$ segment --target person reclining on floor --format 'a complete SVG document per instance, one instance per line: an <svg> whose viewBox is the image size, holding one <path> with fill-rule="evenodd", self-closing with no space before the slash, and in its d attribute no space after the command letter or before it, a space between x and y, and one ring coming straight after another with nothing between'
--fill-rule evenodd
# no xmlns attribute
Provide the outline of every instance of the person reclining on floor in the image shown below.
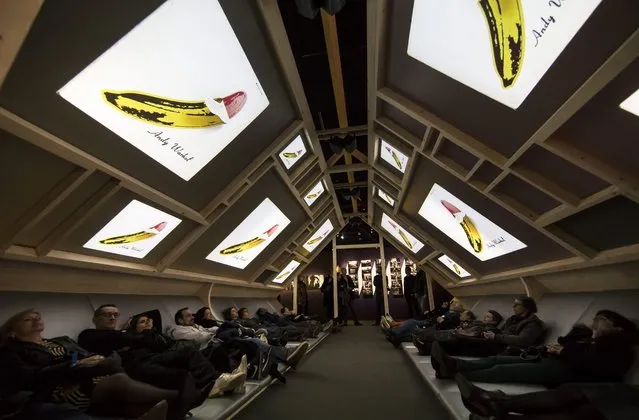
<svg viewBox="0 0 639 420"><path fill-rule="evenodd" d="M576 326L568 336L560 338L559 343L542 347L543 351L535 357L529 358L518 356L494 356L472 361L455 359L447 355L437 341L433 344L431 352L431 362L438 378L450 378L456 373L461 373L471 381L490 382L514 382L555 386L568 382L616 382L621 381L634 362L635 355L633 347L637 341L637 326L630 320L611 310L600 310L594 318L590 338L584 339L582 334L583 326ZM575 335L574 330L580 332Z"/></svg>
<svg viewBox="0 0 639 420"><path fill-rule="evenodd" d="M294 321L289 319L281 314L270 312L265 308L259 308L256 312L256 319L265 325L273 325L281 327L288 327L292 326L299 330L302 330L304 334L304 338L316 338L322 330L322 326L318 321L312 320L307 320L300 318ZM327 326L332 327L333 323L332 321L327 321ZM292 331L288 333L291 335Z"/></svg>
<svg viewBox="0 0 639 420"><path fill-rule="evenodd" d="M289 339L295 341L302 341L304 331L293 326L280 327L272 325L268 325L259 321L258 319L250 317L248 308L243 307L238 310L238 318L234 319L243 326L255 330L258 335L261 331L266 334L269 344L279 346L285 346ZM232 317L234 315L230 313L228 315ZM292 336L288 336L290 332Z"/></svg>
<svg viewBox="0 0 639 420"><path fill-rule="evenodd" d="M456 378L464 404L471 412L470 420L627 420L634 420L638 418L639 410L639 386L620 383L574 383L564 384L555 389L551 390L514 395L508 395L501 391L486 391L472 384L463 375L457 374Z"/></svg>
<svg viewBox="0 0 639 420"><path fill-rule="evenodd" d="M382 317L380 326L383 330L387 330L403 326L407 324L415 324L415 321L419 321L419 326L431 326L443 322L449 317L456 317L461 312L463 312L463 306L459 300L454 298L449 302L443 302L439 309L428 312L428 316L425 315L401 321L394 320L389 314ZM454 302L457 305L462 305L462 309L453 310L451 306Z"/></svg>
<svg viewBox="0 0 639 420"><path fill-rule="evenodd" d="M465 311L463 305L458 299L453 299L450 306L450 310L445 314L436 318L434 326L431 326L431 321L427 320L423 321L413 320L415 319L408 320L398 327L387 328L389 324L388 316L382 317L382 328L387 338L395 347L399 347L402 342L407 342L411 341L412 335L421 328L432 328L433 331L454 329L458 327L461 319L461 313Z"/></svg>
<svg viewBox="0 0 639 420"><path fill-rule="evenodd" d="M244 392L247 373L247 360L245 354L237 369L230 373L218 373L212 364L199 350L197 345L188 341L176 341L161 333L161 325L155 330L153 319L149 314L143 313L133 317L127 330L128 335L139 337L146 345L130 350L131 370L137 373L139 379L155 384L166 383L168 388L176 373L178 377L183 372L190 373L196 381L196 386L203 389L210 398L237 390Z"/></svg>
<svg viewBox="0 0 639 420"><path fill-rule="evenodd" d="M105 356L117 351L122 358L125 371L135 379L166 389L174 389L187 380L194 380L197 388L210 397L241 387L243 383L242 372L246 377L246 371L230 374L226 373L220 374L205 356L201 354L196 346L175 341L161 333L161 317L159 311L155 310L136 315L129 320L128 328L123 331L115 329L119 316L119 309L113 304L105 304L96 309L93 319L96 329L86 329L80 333L78 341L81 346L89 351ZM157 324L158 332L154 324Z"/></svg>
<svg viewBox="0 0 639 420"><path fill-rule="evenodd" d="M220 327L219 334L225 340L232 340L237 339L251 342L264 351L270 352L278 362L284 363L294 368L304 356L308 348L308 343L306 340L293 349L289 349L283 346L273 346L255 337L253 330L242 327L238 321L238 313L237 309L233 307L229 307L222 312L225 319L224 324Z"/></svg>
<svg viewBox="0 0 639 420"><path fill-rule="evenodd" d="M136 418L163 400L169 401L169 419L182 419L190 409L200 404L203 399L200 392L191 381L184 382L182 390L171 390L159 388L130 378L124 371L117 354L107 357L90 353L68 337L59 337L45 340L42 335L45 328L40 313L30 309L18 313L9 318L0 328L0 395L5 396L25 391L33 393L32 399L36 401L68 403L81 410L106 416Z"/></svg>
<svg viewBox="0 0 639 420"><path fill-rule="evenodd" d="M212 311L207 307L203 307L198 310L194 316L194 323L205 328L218 327L221 325L221 322L215 320Z"/></svg>
<svg viewBox="0 0 639 420"><path fill-rule="evenodd" d="M482 337L483 333L489 331L497 334L502 331L497 327L501 322L503 318L496 310L490 310L485 313L482 321L476 321L474 314L468 310L461 313L461 319L460 326L453 330L449 330L437 331L430 328L421 329L414 332L412 336L412 340L418 350L419 355L429 355L432 343L436 340L440 342L457 339L459 337Z"/></svg>
<svg viewBox="0 0 639 420"><path fill-rule="evenodd" d="M472 356L483 357L512 352L519 354L520 349L538 345L542 343L546 334L546 328L543 322L537 316L537 306L535 300L526 296L516 297L513 303L513 315L507 319L502 328L502 332L498 333L491 331L484 332L481 337L470 337L458 336L444 340L440 344L447 353L462 356Z"/></svg>

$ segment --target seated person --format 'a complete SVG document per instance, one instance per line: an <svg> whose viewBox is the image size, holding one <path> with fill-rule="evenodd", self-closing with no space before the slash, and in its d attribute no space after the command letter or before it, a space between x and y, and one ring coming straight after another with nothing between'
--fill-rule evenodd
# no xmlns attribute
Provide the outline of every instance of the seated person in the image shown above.
<svg viewBox="0 0 639 420"><path fill-rule="evenodd" d="M464 310L463 304L458 300L455 299L451 302L450 309L446 314L442 315L437 318L433 327L431 327L431 322L427 320L423 321L419 321L414 319L408 320L400 326L387 329L383 328L388 340L396 347L399 347L402 342L406 342L411 340L412 334L421 328L430 328L434 331L454 329L459 326L461 315ZM384 324L384 318L382 318L382 324Z"/></svg>
<svg viewBox="0 0 639 420"><path fill-rule="evenodd" d="M440 308L426 313L422 316L402 321L396 321L388 314L382 317L381 324L381 328L384 330L403 326L407 324L415 324L415 321L419 321L419 326L428 326L437 324L443 322L448 317L456 317L460 310L453 310L451 307L452 304L463 306L457 298L453 298L450 302L443 302Z"/></svg>
<svg viewBox="0 0 639 420"><path fill-rule="evenodd" d="M502 332L485 331L481 337L469 336L458 336L454 339L448 339L440 343L441 347L448 353L453 355L486 357L506 352L510 349L519 355L519 349L541 344L546 332L544 324L536 315L537 309L536 301L529 297L523 296L515 299L513 305L513 315L507 319L502 328Z"/></svg>
<svg viewBox="0 0 639 420"><path fill-rule="evenodd" d="M639 412L639 386L620 383L574 383L564 384L555 389L551 390L514 395L508 395L500 391L486 391L472 384L463 375L457 374L456 378L464 404L471 412L471 420L615 420L636 419Z"/></svg>
<svg viewBox="0 0 639 420"><path fill-rule="evenodd" d="M205 328L218 327L221 323L214 319L212 311L207 307L201 307L196 313L194 317L194 323Z"/></svg>
<svg viewBox="0 0 639 420"><path fill-rule="evenodd" d="M282 327L295 327L297 331L303 331L303 338L316 338L322 330L322 326L318 321L312 320L307 320L300 318L294 321L281 314L270 312L265 308L259 308L256 313L256 319L265 325L272 325ZM289 328L287 331L289 336L293 337L295 334L293 329Z"/></svg>
<svg viewBox="0 0 639 420"><path fill-rule="evenodd" d="M513 382L555 386L568 382L620 382L634 362L634 351L633 347L636 343L637 327L632 321L611 310L600 310L595 316L592 327L592 335L590 340L562 340L562 344L551 344L546 347L547 353L535 359L526 359L519 356L494 356L472 361L455 359L447 355L437 341L432 345L431 362L438 378L450 378L456 373L462 373L468 380L483 382Z"/></svg>
<svg viewBox="0 0 639 420"><path fill-rule="evenodd" d="M96 309L93 319L96 328L84 330L79 336L79 345L91 352L107 356L116 351L122 356L124 370L135 379L163 388L172 389L179 387L189 376L193 376L197 389L201 389L202 395L211 397L236 388L240 388L243 383L242 371L220 375L209 361L192 345L183 345L155 330L153 318L161 331L161 318L158 310L151 311L132 317L127 330L121 331L116 329L116 323L119 318L119 309L114 304L105 304Z"/></svg>
<svg viewBox="0 0 639 420"><path fill-rule="evenodd" d="M0 329L0 395L18 394L22 391L32 392L34 401L45 401L71 404L82 411L96 412L105 415L136 418L163 400L169 401L169 418L174 419L183 418L191 408L197 405L200 396L192 381L186 381L180 391L160 388L134 380L124 373L118 355L106 357L89 353L68 337L61 337L50 339L43 338L44 324L40 314L31 308L14 315L5 322Z"/></svg>
<svg viewBox="0 0 639 420"><path fill-rule="evenodd" d="M280 327L272 325L267 325L263 324L256 319L250 317L249 310L244 307L237 311L238 316L235 320L243 326L255 330L256 335L264 334L267 338L269 344L280 346L285 346L289 338L288 332L291 332L293 340L301 340L303 337L303 331L300 330L293 326ZM227 316L233 317L233 313L229 312Z"/></svg>
<svg viewBox="0 0 639 420"><path fill-rule="evenodd" d="M178 382L184 374L191 374L195 379L197 387L202 389L209 398L232 392L237 389L243 390L247 372L246 355L243 356L243 361L233 373L218 373L206 357L191 342L181 341L176 341L154 329L153 318L146 313L133 316L126 334L139 338L144 345L130 350L128 369L136 373L136 378L155 385L164 384L164 388L170 388L171 382Z"/></svg>
<svg viewBox="0 0 639 420"><path fill-rule="evenodd" d="M432 328L421 329L413 333L412 340L418 350L419 355L430 355L432 343L436 340L442 342L450 340L454 340L458 337L481 337L484 332L489 331L496 333L501 332L497 327L503 318L497 311L491 310L485 313L483 321L477 321L475 316L471 311L467 310L460 315L460 324L455 330L441 330L437 331Z"/></svg>

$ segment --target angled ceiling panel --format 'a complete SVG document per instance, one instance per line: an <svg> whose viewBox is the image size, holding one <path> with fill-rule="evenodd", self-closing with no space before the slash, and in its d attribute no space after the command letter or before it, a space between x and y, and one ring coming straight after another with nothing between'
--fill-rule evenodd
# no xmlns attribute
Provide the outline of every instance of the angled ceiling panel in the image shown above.
<svg viewBox="0 0 639 420"><path fill-rule="evenodd" d="M385 238L393 238L395 243L402 247L398 249L412 260L420 261L435 250L431 245L430 246L419 232L416 232L400 220L393 214L376 205L375 208L375 215L374 224L378 232L382 233ZM402 238L402 236L394 236L382 226L382 219L384 214L388 215L402 230L416 237L423 245L416 254L406 244Z"/></svg>
<svg viewBox="0 0 639 420"><path fill-rule="evenodd" d="M46 2L34 24L0 92L0 105L36 125L192 208L201 209L234 179L237 174L269 146L295 120L295 113L273 52L268 42L256 5L250 2L221 1L221 5L251 64L262 86L270 104L242 133L187 183L182 179L57 95L57 91L161 4L161 1L133 2L120 0L106 3ZM43 63L55 63L42 72ZM219 65L224 65L224 57L220 57ZM184 40L186 45L193 41Z"/></svg>
<svg viewBox="0 0 639 420"><path fill-rule="evenodd" d="M0 215L0 232L3 232L58 185L79 168L74 165L25 142L0 129L0 142L2 146L2 152L0 156ZM16 180L20 180L19 184Z"/></svg>
<svg viewBox="0 0 639 420"><path fill-rule="evenodd" d="M256 183L244 193L240 199L232 206L180 257L175 262L170 268L224 276L247 280L253 276L260 267L284 246L292 240L292 234L308 222L308 216L295 198L291 194L289 189L275 171L269 171ZM243 269L237 268L205 259L237 226L263 202L266 198L270 199L277 208L291 221L272 242Z"/></svg>
<svg viewBox="0 0 639 420"><path fill-rule="evenodd" d="M401 208L401 212L413 222L419 228L454 252L462 260L458 263L472 268L483 274L488 274L528 265L564 258L572 256L568 252L548 238L523 222L507 211L444 170L422 156L418 161L406 194L406 199ZM485 261L481 261L470 254L438 229L423 218L418 213L425 199L431 190L433 183L437 183L460 200L524 243L527 247L500 257Z"/></svg>
<svg viewBox="0 0 639 420"><path fill-rule="evenodd" d="M436 115L483 142L496 151L506 156L512 155L606 60L636 30L639 4L633 0L603 1L557 59L519 108L515 111L443 74L407 55L407 49L414 0L388 2L388 14L389 18L387 56L385 61L386 69L386 85L431 111ZM543 28L541 20L526 21L527 33L539 23ZM463 51L468 47L459 40L460 45L450 46ZM485 52L490 55L490 45L486 45ZM469 70L478 63L468 63ZM481 13L476 16L483 21Z"/></svg>

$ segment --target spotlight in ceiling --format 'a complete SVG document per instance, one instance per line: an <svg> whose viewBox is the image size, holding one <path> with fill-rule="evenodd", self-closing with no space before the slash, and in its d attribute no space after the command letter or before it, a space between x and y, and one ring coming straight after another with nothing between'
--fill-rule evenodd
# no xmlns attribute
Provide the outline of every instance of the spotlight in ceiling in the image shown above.
<svg viewBox="0 0 639 420"><path fill-rule="evenodd" d="M323 8L328 14L333 15L337 13L343 8L346 3L346 0L295 0L296 5L299 13L303 16L310 19L314 19L317 15L320 8Z"/></svg>

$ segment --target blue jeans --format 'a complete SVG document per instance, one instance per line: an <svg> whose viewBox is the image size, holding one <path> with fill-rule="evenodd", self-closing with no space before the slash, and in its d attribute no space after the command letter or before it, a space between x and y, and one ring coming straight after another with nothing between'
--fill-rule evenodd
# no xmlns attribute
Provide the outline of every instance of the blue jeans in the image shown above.
<svg viewBox="0 0 639 420"><path fill-rule="evenodd" d="M408 319L404 325L390 329L389 332L391 335L400 336L405 336L410 333L413 329L424 326L428 325L428 321L421 321L414 319Z"/></svg>
<svg viewBox="0 0 639 420"><path fill-rule="evenodd" d="M268 344L263 342L257 338L248 338L246 339L253 342L262 350L267 352L270 348L272 356L279 362L285 363L287 359L287 348L280 346L272 346Z"/></svg>

